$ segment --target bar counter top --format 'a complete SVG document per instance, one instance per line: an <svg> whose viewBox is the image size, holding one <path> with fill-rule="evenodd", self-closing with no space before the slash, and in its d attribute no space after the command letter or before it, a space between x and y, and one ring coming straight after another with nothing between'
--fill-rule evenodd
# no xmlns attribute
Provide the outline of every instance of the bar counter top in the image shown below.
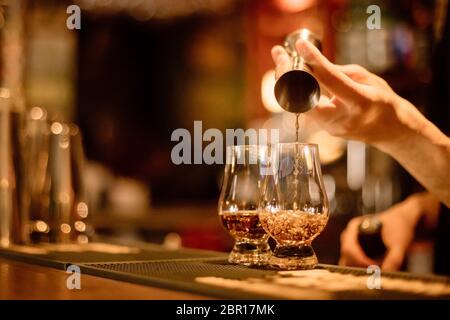
<svg viewBox="0 0 450 320"><path fill-rule="evenodd" d="M6 249L0 249L0 299L139 299L172 299L181 300L222 298L227 299L428 299L450 299L450 278L441 276L395 272L376 272L372 269L343 267L332 265L320 264L314 270L277 271L267 267L249 267L227 263L227 253L203 250L187 249L170 250L163 246L146 243L125 243L123 240L119 242L96 242L83 245L73 244L54 244L27 246L13 246ZM68 281L74 274L74 266L78 273L80 288L71 289Z"/></svg>
<svg viewBox="0 0 450 320"><path fill-rule="evenodd" d="M208 299L208 297L179 291L169 290L123 282L89 275L82 275L81 290L68 290L66 284L67 279L69 275L64 271L3 258L0 257L0 300L28 300L32 299L67 300L84 299L82 300L113 299L179 299L185 300L198 299Z"/></svg>

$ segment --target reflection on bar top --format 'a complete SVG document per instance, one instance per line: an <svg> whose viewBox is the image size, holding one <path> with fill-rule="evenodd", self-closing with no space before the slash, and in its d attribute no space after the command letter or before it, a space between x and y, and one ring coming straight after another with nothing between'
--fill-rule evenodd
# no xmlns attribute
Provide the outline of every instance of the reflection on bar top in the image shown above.
<svg viewBox="0 0 450 320"><path fill-rule="evenodd" d="M374 293L384 291L392 291L409 293L432 297L446 296L450 296L450 285L438 282L426 282L418 280L408 280L381 276L381 288L369 290L368 285L369 275L364 276L360 275L344 274L322 269L314 270L280 271L277 275L264 278L250 278L242 280L230 279L218 277L198 277L194 280L200 283L260 294L266 294L269 292L274 296L284 299L316 299L314 298L324 299L328 295L339 292L356 291L373 291Z"/></svg>
<svg viewBox="0 0 450 320"><path fill-rule="evenodd" d="M52 252L93 252L113 254L136 254L141 252L141 248L125 246L103 243L89 243L87 244L41 244L34 246L12 246L8 248L17 252L29 254L43 255L48 254Z"/></svg>

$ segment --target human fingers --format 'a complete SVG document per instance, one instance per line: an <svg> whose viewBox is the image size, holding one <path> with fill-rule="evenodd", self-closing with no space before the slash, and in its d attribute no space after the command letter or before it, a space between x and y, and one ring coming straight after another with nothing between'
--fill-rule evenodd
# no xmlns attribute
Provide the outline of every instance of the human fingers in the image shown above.
<svg viewBox="0 0 450 320"><path fill-rule="evenodd" d="M355 64L349 64L347 65L336 65L336 67L346 75L356 82L367 85L372 85L381 86L386 89L392 89L385 80L374 74L369 71L363 67L359 65Z"/></svg>
<svg viewBox="0 0 450 320"><path fill-rule="evenodd" d="M394 271L399 270L403 262L405 254L405 250L403 248L399 247L393 247L388 250L388 251L385 258L384 259L382 264L382 268L383 270Z"/></svg>
<svg viewBox="0 0 450 320"><path fill-rule="evenodd" d="M289 56L285 49L281 46L277 45L272 48L271 53L274 62L276 66L275 71L275 76L277 80L281 75L290 70L291 66L291 61Z"/></svg>
<svg viewBox="0 0 450 320"><path fill-rule="evenodd" d="M341 256L350 264L356 266L366 267L370 265L377 264L376 261L370 258L365 254L358 241L358 232L359 220L354 218L348 225L341 235Z"/></svg>
<svg viewBox="0 0 450 320"><path fill-rule="evenodd" d="M326 58L316 47L307 41L303 40L299 40L296 44L297 48L300 54L305 60L311 68L314 75L322 84L328 90L333 94L344 101L358 104L362 97L362 89L357 82L354 81Z"/></svg>

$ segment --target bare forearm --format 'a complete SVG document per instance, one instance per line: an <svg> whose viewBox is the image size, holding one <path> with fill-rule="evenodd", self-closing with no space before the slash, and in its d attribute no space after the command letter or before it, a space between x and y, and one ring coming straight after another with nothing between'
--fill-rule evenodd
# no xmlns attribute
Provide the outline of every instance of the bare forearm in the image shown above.
<svg viewBox="0 0 450 320"><path fill-rule="evenodd" d="M377 145L380 149L390 154L426 188L448 207L450 207L450 138L445 135L414 108L411 108L408 101L401 99L399 103L403 104L398 112L402 134L390 140L383 141Z"/></svg>
<svg viewBox="0 0 450 320"><path fill-rule="evenodd" d="M342 137L367 142L390 154L401 164L426 188L450 208L450 139L428 120L410 103L396 94L384 80L361 67L353 65L339 66L333 64L313 45L309 41L299 40L296 44L297 50L309 65L313 74L330 93L331 99L321 99L317 107L309 111L309 115L331 134ZM287 52L281 47L276 47L271 51L277 67L277 74L280 75L288 70L290 58Z"/></svg>

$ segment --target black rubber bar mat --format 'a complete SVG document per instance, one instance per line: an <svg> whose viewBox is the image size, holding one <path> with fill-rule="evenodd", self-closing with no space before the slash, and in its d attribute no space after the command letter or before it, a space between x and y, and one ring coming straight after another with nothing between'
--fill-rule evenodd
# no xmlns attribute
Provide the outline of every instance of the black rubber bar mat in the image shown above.
<svg viewBox="0 0 450 320"><path fill-rule="evenodd" d="M202 258L198 259L183 259L168 261L148 261L113 263L94 263L81 265L82 272L103 277L146 285L162 287L168 289L181 290L220 298L233 299L280 299L279 296L267 292L263 294L203 284L195 281L199 277L216 277L239 280L260 278L269 281L279 273L277 271L259 268L252 268L230 264L223 258ZM304 297L340 299L421 299L430 297L412 293L383 290L356 290L352 291L321 294L321 290L310 288ZM449 278L437 276L423 276L400 272L383 272L382 277L394 279L415 280L445 284L449 284ZM341 267L330 265L319 265L317 269L323 269L335 273L359 276L367 276L366 269ZM450 295L436 298L449 299Z"/></svg>
<svg viewBox="0 0 450 320"><path fill-rule="evenodd" d="M119 250L119 252L105 252L106 250L101 251L102 248L94 247L87 245L76 245L77 250L71 250L72 245L66 248L64 247L55 250L48 246L37 246L33 247L23 246L18 246L7 249L0 249L0 255L5 257L24 262L34 264L65 270L69 264L95 263L108 262L142 261L164 260L194 258L223 257L224 253L202 250L189 249L177 250L169 250L157 245L139 243L137 246L125 246L112 244L112 248L127 248L130 250ZM108 246L111 244L104 244Z"/></svg>
<svg viewBox="0 0 450 320"><path fill-rule="evenodd" d="M209 277L230 280L239 280L246 281L250 279L270 283L275 277L279 277L277 271L260 268L251 268L243 266L229 264L226 260L227 254L217 252L197 250L182 250L170 251L156 245L141 245L130 247L140 249L135 253L109 253L80 250L63 252L59 250L54 252L49 250L44 254L29 253L21 247L8 250L0 250L0 255L21 261L65 270L70 263L80 266L82 273L133 283L195 293L207 296L229 299L280 299L280 295L272 294L270 290L263 292L252 292L199 282L199 278L205 279ZM410 292L390 290L348 290L337 292L326 292L318 288L294 288L298 291L303 290L305 298L348 299L414 299L431 298L428 296ZM450 280L446 277L427 275L419 275L401 272L381 272L382 279L400 279L408 281L419 281L426 283L450 285ZM342 267L331 265L319 265L318 269L327 270L334 274L361 276L367 276L366 269ZM450 295L436 297L449 299Z"/></svg>

